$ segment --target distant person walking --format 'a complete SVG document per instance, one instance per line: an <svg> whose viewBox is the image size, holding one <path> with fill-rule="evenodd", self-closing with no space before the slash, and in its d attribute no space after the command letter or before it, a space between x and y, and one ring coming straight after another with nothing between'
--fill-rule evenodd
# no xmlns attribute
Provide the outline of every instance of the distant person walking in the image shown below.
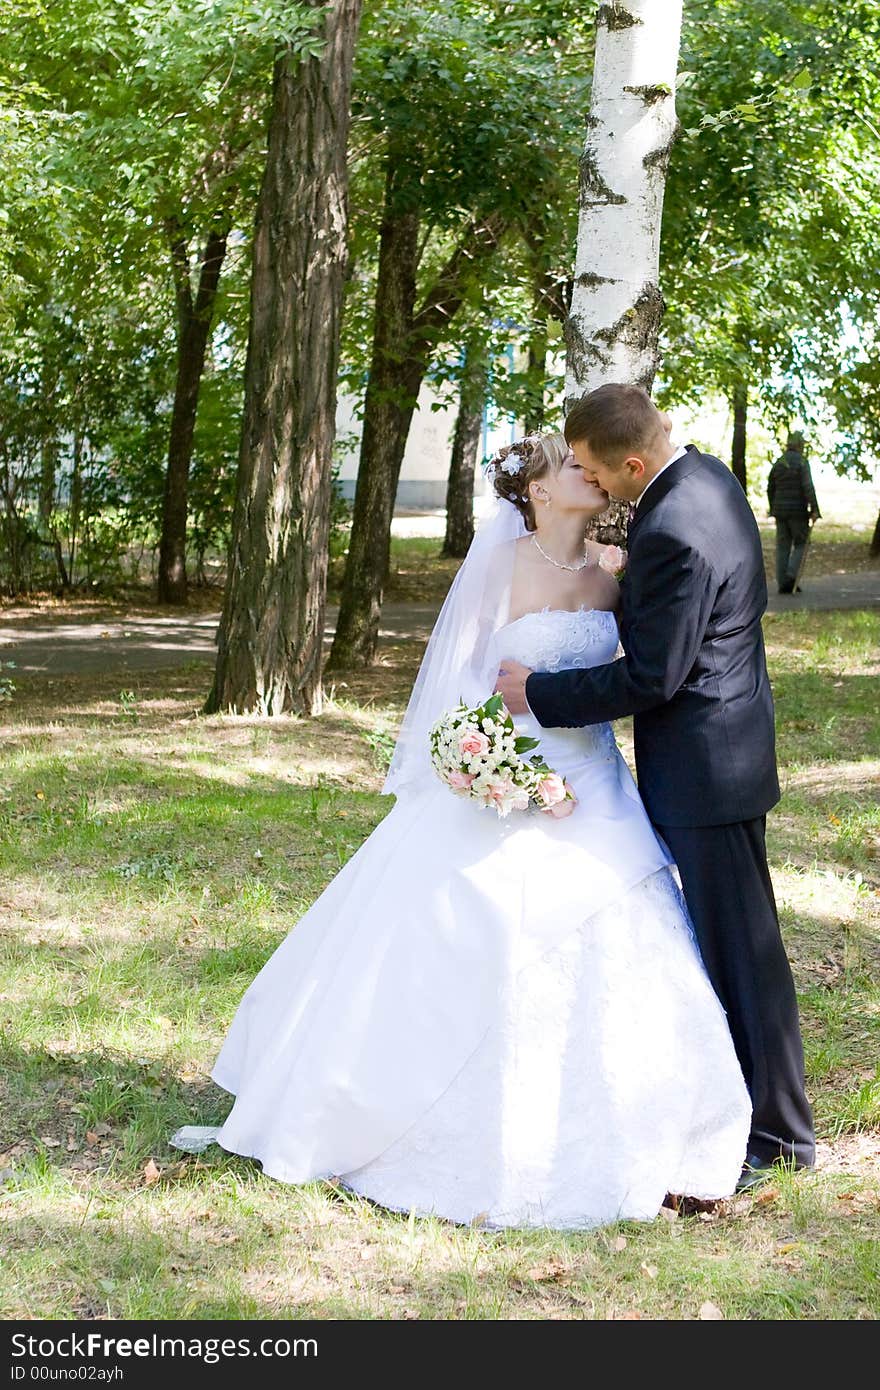
<svg viewBox="0 0 880 1390"><path fill-rule="evenodd" d="M788 437L786 450L773 464L769 477L767 491L770 515L775 518L777 535L776 556L778 593L787 594L799 592L799 580L809 539L811 524L821 516L809 465L803 454L804 441L801 432L791 432Z"/></svg>

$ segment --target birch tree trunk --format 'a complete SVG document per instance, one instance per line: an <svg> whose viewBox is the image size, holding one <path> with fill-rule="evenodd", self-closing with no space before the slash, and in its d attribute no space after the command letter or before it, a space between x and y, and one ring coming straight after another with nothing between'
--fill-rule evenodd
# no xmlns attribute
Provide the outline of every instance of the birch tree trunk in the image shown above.
<svg viewBox="0 0 880 1390"><path fill-rule="evenodd" d="M657 365L657 341L662 302L659 286L659 244L665 176L676 128L674 95L683 0L623 0L600 5L587 138L580 168L579 223L572 304L567 326L566 409L591 390L607 382L638 383L651 388Z"/></svg>
<svg viewBox="0 0 880 1390"><path fill-rule="evenodd" d="M288 50L276 62L266 164L257 208L253 253L250 329L236 501L215 679L204 710L274 714L294 710L315 715L321 708L321 676L340 324L347 231L347 148L353 56L362 0L313 1L316 27L326 41L320 55L303 59Z"/></svg>

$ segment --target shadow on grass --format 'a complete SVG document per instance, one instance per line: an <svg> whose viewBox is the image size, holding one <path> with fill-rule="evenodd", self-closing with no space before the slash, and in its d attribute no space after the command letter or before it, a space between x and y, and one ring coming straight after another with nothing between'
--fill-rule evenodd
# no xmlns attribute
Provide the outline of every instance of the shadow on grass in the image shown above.
<svg viewBox="0 0 880 1390"><path fill-rule="evenodd" d="M183 1159L185 1155L169 1146L170 1135L183 1124L215 1125L223 1122L233 1100L206 1075L186 1078L168 1061L134 1057L109 1049L24 1047L0 1035L0 1092L4 1099L0 1115L0 1147L21 1156L39 1172L78 1177L99 1172L128 1183L139 1177L148 1158ZM211 1152L220 1160L224 1152L215 1147Z"/></svg>

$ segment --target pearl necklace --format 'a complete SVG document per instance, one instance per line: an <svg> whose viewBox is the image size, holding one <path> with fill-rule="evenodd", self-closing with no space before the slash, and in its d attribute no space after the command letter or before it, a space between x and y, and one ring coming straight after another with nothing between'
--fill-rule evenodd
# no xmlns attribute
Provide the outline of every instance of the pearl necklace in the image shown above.
<svg viewBox="0 0 880 1390"><path fill-rule="evenodd" d="M532 540L541 555L550 563L556 567L567 571L576 572L581 570L591 563L589 556L586 554L584 560L576 564L566 564L555 560L544 551L537 538L537 534L533 532ZM587 542L585 539L584 545L586 550Z"/></svg>

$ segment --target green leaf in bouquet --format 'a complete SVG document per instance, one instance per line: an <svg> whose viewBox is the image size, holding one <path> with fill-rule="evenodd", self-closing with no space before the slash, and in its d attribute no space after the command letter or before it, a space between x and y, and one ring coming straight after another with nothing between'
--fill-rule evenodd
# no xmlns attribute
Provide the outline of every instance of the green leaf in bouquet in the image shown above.
<svg viewBox="0 0 880 1390"><path fill-rule="evenodd" d="M527 752L531 749L538 746L539 740L526 736L521 736L516 739L515 744L515 751L517 755Z"/></svg>
<svg viewBox="0 0 880 1390"><path fill-rule="evenodd" d="M494 719L500 711L503 704L503 700L501 694L495 694L486 701L482 712L489 717Z"/></svg>

